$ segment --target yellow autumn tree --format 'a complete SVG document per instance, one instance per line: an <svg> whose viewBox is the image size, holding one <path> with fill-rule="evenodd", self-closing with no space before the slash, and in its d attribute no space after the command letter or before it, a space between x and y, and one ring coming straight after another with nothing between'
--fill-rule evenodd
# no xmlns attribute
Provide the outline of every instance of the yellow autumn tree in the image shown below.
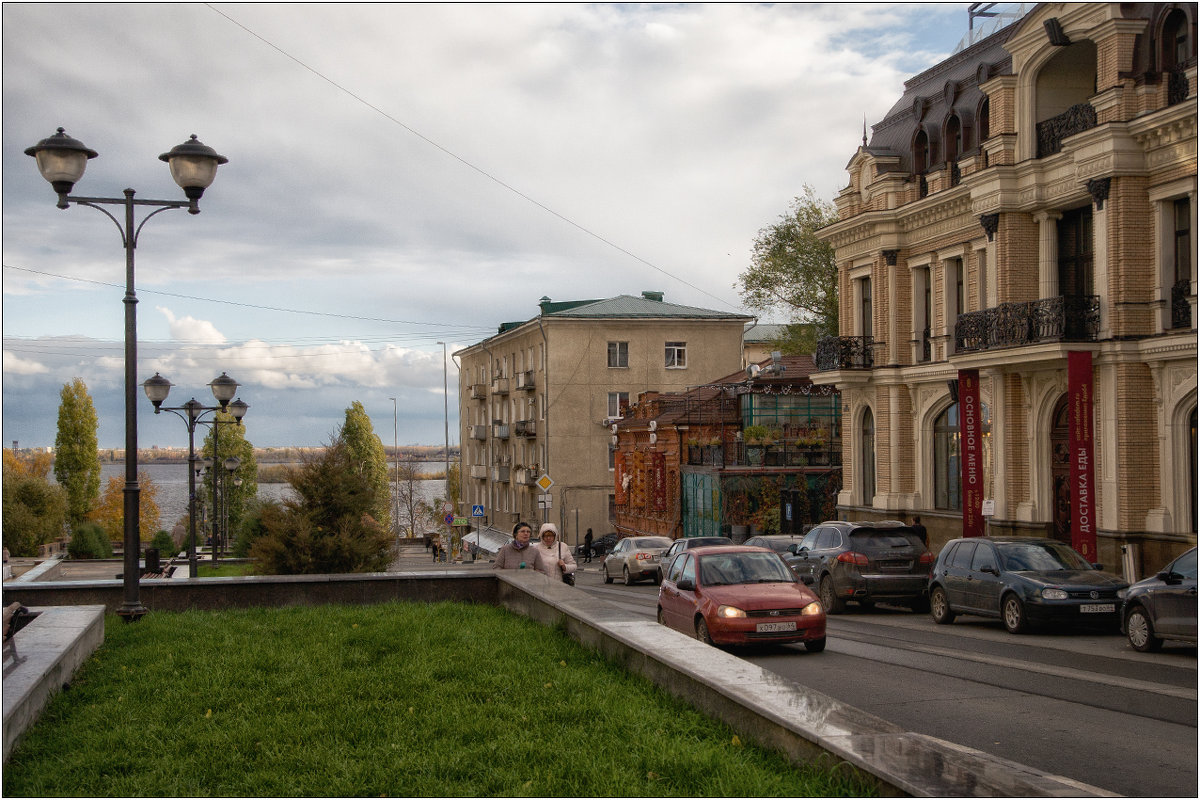
<svg viewBox="0 0 1200 800"><path fill-rule="evenodd" d="M3 449L3 467L6 472L16 475L43 479L47 479L54 460L53 454L48 452L25 452L19 454L10 449Z"/></svg>
<svg viewBox="0 0 1200 800"><path fill-rule="evenodd" d="M124 478L115 476L110 478L96 505L87 518L101 526L111 541L122 541L124 528ZM150 542L159 529L160 511L157 502L158 488L145 471L139 471L140 496L139 537L142 542Z"/></svg>

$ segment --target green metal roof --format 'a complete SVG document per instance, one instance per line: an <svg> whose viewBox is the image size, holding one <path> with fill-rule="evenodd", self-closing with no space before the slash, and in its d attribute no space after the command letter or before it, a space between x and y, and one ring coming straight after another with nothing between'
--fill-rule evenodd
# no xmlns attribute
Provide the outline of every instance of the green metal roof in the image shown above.
<svg viewBox="0 0 1200 800"><path fill-rule="evenodd" d="M747 320L753 318L748 315L673 304L657 299L620 295L614 298L576 303L542 303L542 316L561 318L650 318Z"/></svg>

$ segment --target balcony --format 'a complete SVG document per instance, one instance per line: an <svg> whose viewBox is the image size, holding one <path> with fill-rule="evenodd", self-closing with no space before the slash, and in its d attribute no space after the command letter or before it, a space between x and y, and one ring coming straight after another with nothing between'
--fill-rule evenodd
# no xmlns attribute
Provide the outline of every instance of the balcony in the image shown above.
<svg viewBox="0 0 1200 800"><path fill-rule="evenodd" d="M875 344L872 336L861 336L857 337L826 337L817 342L816 357L817 371L826 371L852 369L870 369L874 366L873 351Z"/></svg>
<svg viewBox="0 0 1200 800"><path fill-rule="evenodd" d="M802 444L792 441L758 444L732 443L721 445L688 445L686 457L688 465L722 467L842 467L841 444L839 437L812 444Z"/></svg>
<svg viewBox="0 0 1200 800"><path fill-rule="evenodd" d="M474 479L486 480L487 476L488 470L486 465L471 465L470 470L470 477Z"/></svg>
<svg viewBox="0 0 1200 800"><path fill-rule="evenodd" d="M469 386L469 397L473 400L485 400L487 396L487 386L483 384L473 384Z"/></svg>
<svg viewBox="0 0 1200 800"><path fill-rule="evenodd" d="M527 486L535 486L540 474L538 464L526 466L515 471L515 477L514 482L520 485Z"/></svg>
<svg viewBox="0 0 1200 800"><path fill-rule="evenodd" d="M469 426L471 438L482 441L487 439L487 425L473 425Z"/></svg>
<svg viewBox="0 0 1200 800"><path fill-rule="evenodd" d="M517 374L516 379L517 379L516 386L517 390L530 391L535 390L535 381L534 376L535 374L533 370L528 370Z"/></svg>
<svg viewBox="0 0 1200 800"><path fill-rule="evenodd" d="M505 377L500 377L492 379L491 390L493 394L506 395L509 393L509 378Z"/></svg>
<svg viewBox="0 0 1200 800"><path fill-rule="evenodd" d="M536 421L531 419L529 420L520 420L515 423L515 435L521 437L529 437L531 438L536 436Z"/></svg>
<svg viewBox="0 0 1200 800"><path fill-rule="evenodd" d="M510 467L506 466L494 466L492 470L492 477L494 481L501 482L509 482L510 478Z"/></svg>
<svg viewBox="0 0 1200 800"><path fill-rule="evenodd" d="M1099 297L1092 295L1080 296L1062 296L1021 303L1008 303L992 308L960 315L955 326L955 352L974 352L1023 346L1046 342L1062 341L1066 342L1095 341L1099 330L1100 314Z"/></svg>
<svg viewBox="0 0 1200 800"><path fill-rule="evenodd" d="M1087 103L1082 103L1071 107L1061 114L1036 124L1037 142L1037 158L1043 158L1061 152L1063 139L1096 127L1097 117L1094 107Z"/></svg>
<svg viewBox="0 0 1200 800"><path fill-rule="evenodd" d="M492 435L494 439L507 440L510 436L510 427L508 424L494 423L492 426Z"/></svg>

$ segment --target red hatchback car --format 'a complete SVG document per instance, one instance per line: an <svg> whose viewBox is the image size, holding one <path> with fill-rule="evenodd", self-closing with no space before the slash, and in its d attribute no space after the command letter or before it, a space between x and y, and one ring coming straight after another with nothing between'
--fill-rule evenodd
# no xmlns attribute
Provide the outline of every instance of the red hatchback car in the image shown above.
<svg viewBox="0 0 1200 800"><path fill-rule="evenodd" d="M695 547L679 553L665 567L659 593L657 616L660 623L715 645L738 645L803 642L809 652L821 652L826 646L826 614L815 594L804 585L778 554L766 548L742 546Z"/></svg>

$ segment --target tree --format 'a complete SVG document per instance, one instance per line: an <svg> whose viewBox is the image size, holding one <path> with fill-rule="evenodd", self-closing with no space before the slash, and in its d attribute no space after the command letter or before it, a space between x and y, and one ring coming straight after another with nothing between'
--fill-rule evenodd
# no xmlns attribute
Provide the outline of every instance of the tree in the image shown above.
<svg viewBox="0 0 1200 800"><path fill-rule="evenodd" d="M28 452L20 453L6 448L3 452L3 460L4 470L11 471L14 476L19 475L47 480L54 460L53 454L49 452Z"/></svg>
<svg viewBox="0 0 1200 800"><path fill-rule="evenodd" d="M63 535L66 529L68 501L66 490L62 486L51 483L44 472L40 475L30 473L32 462L18 458L8 450L4 450L2 504L4 544L15 556L36 556L39 545L54 541Z"/></svg>
<svg viewBox="0 0 1200 800"><path fill-rule="evenodd" d="M220 426L220 431L216 436L218 451L214 456L214 425L209 425L209 430L202 444L199 457L213 459L214 466L203 477L201 483L197 488L197 502L209 509L208 520L218 519L212 512L213 490L213 475L218 471L222 477L220 487L228 504L229 531L237 530L248 508L258 496L258 471L253 444L245 439L245 427L241 424L233 424L237 419L231 415L216 411L214 416ZM225 471L224 461L231 457L239 458L239 468L231 475ZM197 529L198 540L203 542L206 536L205 532Z"/></svg>
<svg viewBox="0 0 1200 800"><path fill-rule="evenodd" d="M250 545L250 554L260 574L315 574L380 571L387 568L390 558L391 534L374 519L370 512L377 502L375 488L343 440L336 439L323 451L306 457L302 465L292 471L289 481L296 496L281 504L263 503L258 513L262 531Z"/></svg>
<svg viewBox="0 0 1200 800"><path fill-rule="evenodd" d="M372 423L360 401L354 401L345 413L345 421L337 436L345 446L348 459L357 467L374 490L375 502L368 512L386 531L391 529L390 497L386 451L380 438L374 433Z"/></svg>
<svg viewBox="0 0 1200 800"><path fill-rule="evenodd" d="M72 522L82 521L92 507L100 493L100 465L97 435L98 417L86 386L80 378L76 378L70 383L64 385L61 392L55 446L54 470L57 481L66 489L68 500L68 515Z"/></svg>
<svg viewBox="0 0 1200 800"><path fill-rule="evenodd" d="M781 216L779 221L759 231L754 242L750 268L739 276L741 296L749 307L763 312L782 311L788 314L790 323L786 333L777 343L784 352L794 354L815 352L816 341L823 336L836 336L838 332L838 273L833 247L816 236L818 230L838 220L836 210L831 203L817 199L812 186L804 185L804 194L792 200L787 214Z"/></svg>
<svg viewBox="0 0 1200 800"><path fill-rule="evenodd" d="M409 536L421 535L433 525L435 519L421 494L421 482L425 479L417 467L417 461L406 461L398 465L396 486L400 527L407 530Z"/></svg>
<svg viewBox="0 0 1200 800"><path fill-rule="evenodd" d="M112 476L109 480L98 502L89 513L87 519L100 525L111 541L123 541L124 533L124 477ZM138 480L140 488L139 525L139 539L143 542L149 542L160 528L159 524L160 512L157 502L158 487L145 471L140 471Z"/></svg>

